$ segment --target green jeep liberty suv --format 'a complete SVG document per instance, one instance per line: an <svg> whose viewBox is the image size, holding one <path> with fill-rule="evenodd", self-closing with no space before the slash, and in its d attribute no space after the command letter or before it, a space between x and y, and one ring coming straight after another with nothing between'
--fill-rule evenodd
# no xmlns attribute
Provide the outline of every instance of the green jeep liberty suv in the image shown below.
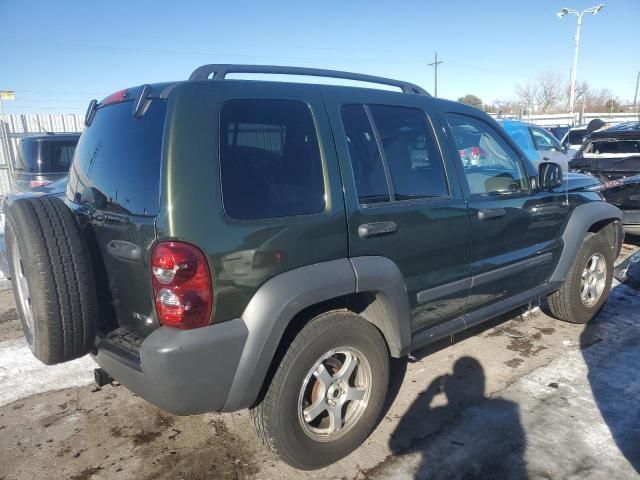
<svg viewBox="0 0 640 480"><path fill-rule="evenodd" d="M366 439L379 421L389 386L390 358L404 358L418 348L533 301L547 298L551 314L562 320L585 324L605 303L612 282L613 262L622 244L621 213L596 192L568 187L557 164L543 163L538 170L493 119L476 108L432 97L416 85L378 77L302 68L206 64L185 81L151 84L123 90L90 105L70 172L64 200L48 197L18 199L9 208L6 224L7 245L17 306L27 341L36 357L48 365L91 354L100 367L95 373L99 385L114 379L161 408L179 415L250 408L258 437L284 461L302 470L322 467L350 453ZM227 79L227 73L261 73L332 77L397 87L400 92L344 86Z"/></svg>

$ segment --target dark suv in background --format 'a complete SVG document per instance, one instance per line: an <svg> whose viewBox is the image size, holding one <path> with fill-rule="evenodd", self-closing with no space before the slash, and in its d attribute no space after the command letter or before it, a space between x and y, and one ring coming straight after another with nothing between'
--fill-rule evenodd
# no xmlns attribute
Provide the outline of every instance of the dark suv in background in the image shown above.
<svg viewBox="0 0 640 480"><path fill-rule="evenodd" d="M70 173L64 201L50 196L17 199L9 206L5 231L17 307L27 341L37 358L51 365L90 353L101 367L95 371L99 386L114 378L158 407L183 415L250 408L255 429L266 446L291 465L305 469L319 468L346 456L365 440L381 418L389 384L390 358L402 359L421 347L540 298L548 298L550 314L565 321L585 323L595 316L606 300L622 238L619 210L593 191L566 186L559 165L547 162L535 167L493 119L473 107L432 97L419 87L400 81L342 72L284 67L209 65L198 68L187 81L151 84L122 90L90 105ZM227 73L262 73L333 77L397 87L401 92L343 86L225 79Z"/></svg>
<svg viewBox="0 0 640 480"><path fill-rule="evenodd" d="M625 122L609 128L591 133L587 138L575 157L570 163L570 167L577 172L589 174L604 182L602 193L608 201L622 209L624 227L627 233L640 237L640 122Z"/></svg>
<svg viewBox="0 0 640 480"><path fill-rule="evenodd" d="M46 133L48 134L31 135L21 138L18 145L17 155L12 165L11 180L13 190L25 190L46 185L66 176L72 161L77 143L80 137L80 133Z"/></svg>

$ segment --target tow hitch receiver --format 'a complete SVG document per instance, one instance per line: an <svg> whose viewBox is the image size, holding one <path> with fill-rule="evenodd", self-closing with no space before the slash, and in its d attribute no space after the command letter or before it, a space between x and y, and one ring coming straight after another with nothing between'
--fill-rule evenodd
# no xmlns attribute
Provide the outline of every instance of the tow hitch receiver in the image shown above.
<svg viewBox="0 0 640 480"><path fill-rule="evenodd" d="M94 371L94 376L95 382L100 388L107 384L111 384L114 380L104 369L100 368L96 368Z"/></svg>

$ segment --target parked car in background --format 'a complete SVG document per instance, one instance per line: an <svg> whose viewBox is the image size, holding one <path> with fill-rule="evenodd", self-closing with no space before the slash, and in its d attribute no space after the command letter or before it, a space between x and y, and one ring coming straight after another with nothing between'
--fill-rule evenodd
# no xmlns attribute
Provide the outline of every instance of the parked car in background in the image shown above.
<svg viewBox="0 0 640 480"><path fill-rule="evenodd" d="M559 141L561 141L565 135L566 135L570 128L568 125L563 126L559 125L551 127L545 127L546 130L553 134L555 138Z"/></svg>
<svg viewBox="0 0 640 480"><path fill-rule="evenodd" d="M529 158L536 166L543 162L550 161L557 163L561 166L565 173L569 170L568 162L570 158L561 144L554 136L545 129L536 125L524 122L513 120L501 120L500 123L509 136L516 142Z"/></svg>
<svg viewBox="0 0 640 480"><path fill-rule="evenodd" d="M597 131L589 135L587 139L570 164L572 170L593 175L604 182L602 193L608 201L621 208L623 212L623 220L626 231L631 234L640 235L640 122L630 122L617 125L604 130Z"/></svg>
<svg viewBox="0 0 640 480"><path fill-rule="evenodd" d="M47 133L45 134L31 135L21 138L18 145L17 155L13 162L11 183L13 191L21 191L46 185L67 176L80 135L79 133Z"/></svg>

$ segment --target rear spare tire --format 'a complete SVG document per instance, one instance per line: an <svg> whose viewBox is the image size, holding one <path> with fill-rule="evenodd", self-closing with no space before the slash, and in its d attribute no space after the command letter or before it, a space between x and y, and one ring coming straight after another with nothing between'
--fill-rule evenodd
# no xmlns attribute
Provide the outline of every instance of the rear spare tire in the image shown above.
<svg viewBox="0 0 640 480"><path fill-rule="evenodd" d="M5 238L16 306L26 340L34 355L42 362L49 365L68 361L85 355L92 349L96 333L97 311L97 299L90 258L79 228L73 214L61 199L53 197L22 198L14 202L8 210L5 227Z"/></svg>

